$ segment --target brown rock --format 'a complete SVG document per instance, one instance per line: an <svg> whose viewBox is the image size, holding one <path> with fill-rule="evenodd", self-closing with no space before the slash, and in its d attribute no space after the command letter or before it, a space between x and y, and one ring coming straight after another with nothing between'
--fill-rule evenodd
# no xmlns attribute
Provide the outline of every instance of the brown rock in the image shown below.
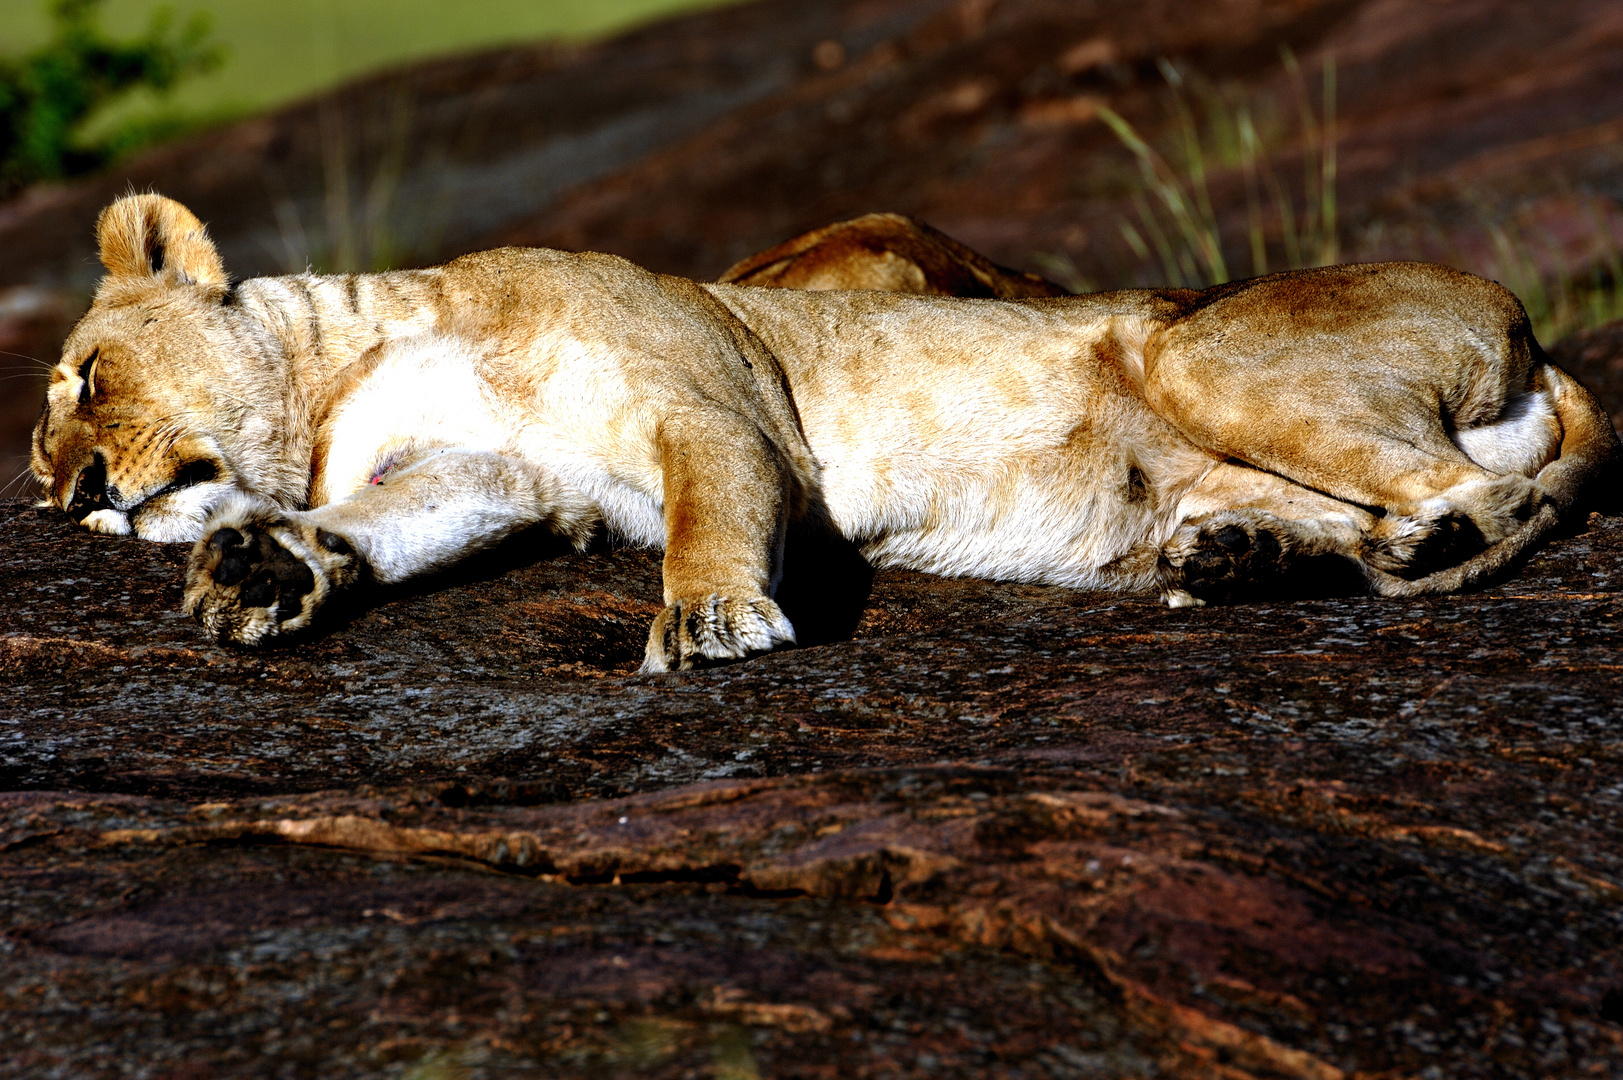
<svg viewBox="0 0 1623 1080"><path fill-rule="evenodd" d="M0 888L6 896L6 1029L30 1034L21 1071L90 1074L131 1061L257 1077L270 1060L332 1076L418 1066L496 1076L735 1068L765 1076L996 1075L1333 1077L1353 1074L1591 1076L1623 1069L1620 830L1612 808L1623 774L1610 732L1618 716L1623 520L1597 518L1494 589L1405 603L1355 599L1173 611L1141 598L879 573L852 638L701 673L630 675L658 590L657 560L639 551L549 555L518 543L464 576L374 595L312 639L258 654L213 646L176 612L181 549L83 534L56 515L11 502L0 525L0 770Z"/></svg>
<svg viewBox="0 0 1623 1080"><path fill-rule="evenodd" d="M711 671L653 677L633 674L660 591L657 559L644 551L565 552L530 536L446 577L361 597L309 638L256 654L214 646L177 612L184 549L90 535L18 498L0 511L0 1076L562 1076L1563 1077L1623 1075L1619 713L1623 519L1597 517L1493 588L1471 595L1389 603L1357 598L1172 611L1148 599L883 572L821 628L826 643ZM428 231L379 239L423 259L504 238L607 249L697 277L803 229L879 207L915 212L1012 266L1061 252L1081 276L1115 281L1120 149L1093 118L1102 102L1153 130L1161 54L1250 87L1269 87L1278 44L1339 57L1346 217L1418 244L1462 191L1550 194L1616 176L1617 57L1603 0L1392 5L1371 0L1114 6L1014 0L781 0L715 11L589 49L522 49L413 69L145 156L115 175L29 194L0 208L5 283L82 291L94 212L125 186L156 186L201 210L239 274L303 266L329 189L320 167L342 126L357 160L383 160L404 127L402 205L454 208ZM1623 415L1622 338L1606 327L1549 350ZM0 325L1 348L49 361L73 304L64 298ZM39 398L31 366L6 391L15 457ZM1244 201L1218 184L1220 213Z"/></svg>

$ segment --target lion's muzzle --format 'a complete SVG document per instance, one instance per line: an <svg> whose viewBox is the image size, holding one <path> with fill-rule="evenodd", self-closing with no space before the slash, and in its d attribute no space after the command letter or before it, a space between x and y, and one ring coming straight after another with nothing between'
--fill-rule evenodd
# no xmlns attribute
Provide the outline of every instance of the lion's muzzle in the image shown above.
<svg viewBox="0 0 1623 1080"><path fill-rule="evenodd" d="M92 514L98 511L116 509L110 497L107 485L107 471L105 459L97 452L89 465L81 470L71 486L71 494L64 508L70 517L76 522L81 523Z"/></svg>

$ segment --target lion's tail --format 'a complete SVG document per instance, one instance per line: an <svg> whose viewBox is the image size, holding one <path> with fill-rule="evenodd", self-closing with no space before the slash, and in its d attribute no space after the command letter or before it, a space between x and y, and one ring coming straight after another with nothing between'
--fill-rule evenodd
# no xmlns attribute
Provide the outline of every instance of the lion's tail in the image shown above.
<svg viewBox="0 0 1623 1080"><path fill-rule="evenodd" d="M1366 566L1372 591L1381 596L1399 597L1458 592L1480 586L1525 556L1565 520L1586 509L1612 509L1621 495L1612 480L1623 452L1606 411L1595 396L1538 350L1537 358L1542 362L1535 375L1550 392L1562 430L1559 455L1540 470L1535 478L1548 497L1522 526L1473 557L1456 565L1410 581Z"/></svg>
<svg viewBox="0 0 1623 1080"><path fill-rule="evenodd" d="M1564 516L1582 507L1612 511L1620 494L1614 485L1606 485L1623 457L1623 450L1607 413L1596 396L1570 375L1544 357L1539 373L1552 395L1564 431L1558 458L1540 470L1537 479Z"/></svg>

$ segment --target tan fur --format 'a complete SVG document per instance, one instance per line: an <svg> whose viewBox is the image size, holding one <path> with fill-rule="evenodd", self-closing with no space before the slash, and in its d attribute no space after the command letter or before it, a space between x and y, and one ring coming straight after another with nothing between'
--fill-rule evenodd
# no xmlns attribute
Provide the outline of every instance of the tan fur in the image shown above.
<svg viewBox="0 0 1623 1080"><path fill-rule="evenodd" d="M719 283L816 290L875 290L939 295L1012 299L1068 296L1069 291L1038 276L998 266L975 251L918 220L897 213L874 213L814 230L738 262L718 278Z"/></svg>
<svg viewBox="0 0 1623 1080"><path fill-rule="evenodd" d="M155 276L166 284L191 284L223 288L227 282L223 265L201 222L185 206L153 194L120 199L105 209L97 222L97 233L101 259L114 281Z"/></svg>
<svg viewBox="0 0 1623 1080"><path fill-rule="evenodd" d="M649 273L613 256L519 249L483 252L428 270L357 276L264 278L229 289L200 224L178 204L144 195L113 204L99 225L108 278L65 346L35 438L33 465L54 502L93 528L195 543L184 602L216 638L250 644L307 627L330 596L360 580L397 581L447 566L518 531L544 525L583 545L600 527L628 542L664 546L665 609L649 633L647 671L734 659L794 642L795 631L774 600L787 533L797 522L843 535L874 565L1093 588L1158 589L1174 605L1356 585L1386 595L1468 588L1513 562L1614 469L1618 442L1594 398L1542 356L1516 300L1496 285L1436 266L1391 263L1278 275L1204 291L1141 291L1022 301L704 285ZM851 236L839 230L789 245L812 264L836 268ZM962 258L956 242L908 231L915 266Z"/></svg>

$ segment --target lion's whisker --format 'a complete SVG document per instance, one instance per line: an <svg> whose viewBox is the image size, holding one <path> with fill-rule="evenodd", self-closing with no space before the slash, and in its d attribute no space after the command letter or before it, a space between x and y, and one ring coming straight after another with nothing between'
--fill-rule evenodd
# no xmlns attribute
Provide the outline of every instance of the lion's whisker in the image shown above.
<svg viewBox="0 0 1623 1080"><path fill-rule="evenodd" d="M31 355L4 350L0 350L0 356L5 356L29 361L40 365L43 370L49 371L56 365L51 362L42 360Z"/></svg>
<svg viewBox="0 0 1623 1080"><path fill-rule="evenodd" d="M6 496L13 486L17 486L20 491L27 480L34 479L31 466L25 466L0 489L0 497Z"/></svg>

